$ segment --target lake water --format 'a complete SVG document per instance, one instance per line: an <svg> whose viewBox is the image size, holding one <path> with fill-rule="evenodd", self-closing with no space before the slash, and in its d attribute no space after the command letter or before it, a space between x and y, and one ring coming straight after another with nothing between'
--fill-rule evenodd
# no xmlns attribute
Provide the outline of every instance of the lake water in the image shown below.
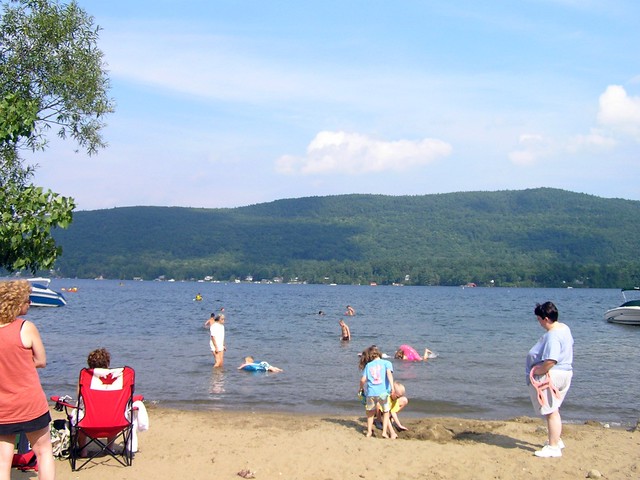
<svg viewBox="0 0 640 480"><path fill-rule="evenodd" d="M575 341L574 380L562 410L564 422L592 420L625 425L635 424L639 417L640 379L638 375L640 328L606 323L602 316L604 311L621 303L619 289L529 289L434 287L351 286L73 280L57 279L50 285L57 291L77 286L78 292L65 294L69 305L59 308L32 308L26 317L38 325L47 349L48 367L39 373L47 395L74 394L79 370L85 365L87 353L97 347L107 347L112 354L112 366L126 364L136 369L136 391L158 405L186 409L223 409L333 414L360 414L363 410L356 396L359 378L358 353L373 343L391 356L399 345L407 342L421 352L426 346L440 355L436 360L414 363L393 360L395 378L405 384L410 403L404 416L452 416L487 419L504 419L533 414L525 385L524 360L529 349L543 333L532 311L536 303L551 300L559 307L560 319L571 327ZM227 344L224 369L214 369L207 328L202 327L212 311L216 311L225 307ZM281 374L259 374L236 370L246 354L285 369ZM356 317L344 317L352 331L352 342L340 342L338 322L348 304L355 306ZM194 301L195 294L202 293L203 301Z"/></svg>

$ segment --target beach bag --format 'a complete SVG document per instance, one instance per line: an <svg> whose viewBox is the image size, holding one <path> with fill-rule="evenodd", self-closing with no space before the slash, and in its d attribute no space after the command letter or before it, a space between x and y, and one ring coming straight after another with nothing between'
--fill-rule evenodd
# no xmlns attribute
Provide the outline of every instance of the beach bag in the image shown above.
<svg viewBox="0 0 640 480"><path fill-rule="evenodd" d="M70 452L70 432L67 421L63 419L59 419L51 422L50 431L53 454L56 458L64 459L69 458Z"/></svg>
<svg viewBox="0 0 640 480"><path fill-rule="evenodd" d="M35 453L30 449L27 453L14 453L12 461L12 467L18 469L22 471L38 471L37 460Z"/></svg>

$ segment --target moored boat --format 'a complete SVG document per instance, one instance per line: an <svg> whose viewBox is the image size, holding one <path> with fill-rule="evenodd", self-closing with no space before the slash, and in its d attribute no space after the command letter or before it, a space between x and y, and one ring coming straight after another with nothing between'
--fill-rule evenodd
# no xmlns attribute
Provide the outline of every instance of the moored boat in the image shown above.
<svg viewBox="0 0 640 480"><path fill-rule="evenodd" d="M623 303L618 307L605 311L604 318L609 322L630 325L640 325L640 287L635 287L631 288L626 288L621 290L623 299ZM627 298L629 292L636 292L638 298Z"/></svg>
<svg viewBox="0 0 640 480"><path fill-rule="evenodd" d="M50 279L41 277L35 278L28 279L32 286L32 291L30 297L31 306L56 307L64 306L67 303L65 297L60 293L49 288Z"/></svg>

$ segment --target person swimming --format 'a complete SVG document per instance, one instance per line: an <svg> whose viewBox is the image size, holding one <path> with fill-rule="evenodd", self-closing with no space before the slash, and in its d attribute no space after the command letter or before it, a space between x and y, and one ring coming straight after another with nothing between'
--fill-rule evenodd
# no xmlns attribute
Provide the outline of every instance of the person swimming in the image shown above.
<svg viewBox="0 0 640 480"><path fill-rule="evenodd" d="M246 356L243 363L237 368L248 371L263 372L269 372L278 373L284 371L277 367L271 365L265 361L255 361L252 356Z"/></svg>
<svg viewBox="0 0 640 480"><path fill-rule="evenodd" d="M426 361L431 358L435 358L437 355L426 347L423 356L422 356L412 347L403 343L394 354L394 358L399 359L410 361Z"/></svg>

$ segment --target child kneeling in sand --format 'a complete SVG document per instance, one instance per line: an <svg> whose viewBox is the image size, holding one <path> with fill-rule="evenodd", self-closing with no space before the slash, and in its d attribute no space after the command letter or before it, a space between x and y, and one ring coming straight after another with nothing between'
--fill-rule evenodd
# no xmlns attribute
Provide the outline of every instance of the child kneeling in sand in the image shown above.
<svg viewBox="0 0 640 480"><path fill-rule="evenodd" d="M244 363L237 368L249 371L258 371L278 373L284 371L277 367L271 365L267 362L263 361L254 361L254 358L251 356L246 356L244 359Z"/></svg>
<svg viewBox="0 0 640 480"><path fill-rule="evenodd" d="M402 425L398 417L398 413L409 403L404 385L396 380L394 383L394 392L390 396L390 411L389 432L390 437L394 427L400 431L406 431L408 429ZM382 412L379 408L376 415L376 426L382 427L381 422Z"/></svg>

